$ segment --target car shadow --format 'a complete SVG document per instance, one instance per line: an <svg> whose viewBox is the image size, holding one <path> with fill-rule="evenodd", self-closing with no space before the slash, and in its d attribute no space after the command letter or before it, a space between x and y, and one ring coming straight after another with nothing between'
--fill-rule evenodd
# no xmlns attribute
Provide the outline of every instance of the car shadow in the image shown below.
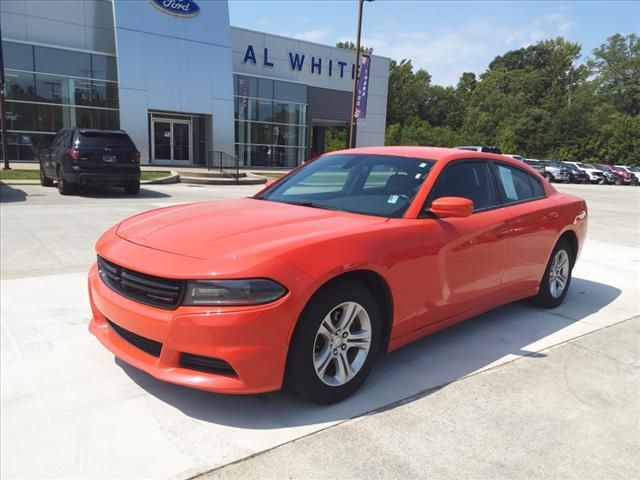
<svg viewBox="0 0 640 480"><path fill-rule="evenodd" d="M23 190L17 189L3 182L0 182L0 203L5 203L22 202L26 201L27 194Z"/></svg>
<svg viewBox="0 0 640 480"><path fill-rule="evenodd" d="M388 409L428 395L466 376L504 360L522 357L543 358L546 354L535 351L534 343L553 335L557 336L550 343L557 344L577 335L563 334L562 330L603 309L620 295L621 290L607 285L574 277L564 304L553 310L542 310L525 301L503 306L425 338L390 354L381 355L368 380L358 392L343 402L328 406L320 406L306 402L286 391L257 395L242 396L222 395L199 391L162 382L118 359L114 360L132 380L152 395L181 411L187 416L207 422L250 429L274 429L333 422L360 416L381 409Z"/></svg>
<svg viewBox="0 0 640 480"><path fill-rule="evenodd" d="M125 194L123 189L119 187L80 186L79 185L73 195L89 198L122 199L135 199L139 198L143 199L158 198L170 198L172 195L141 187L139 193L135 195L131 195Z"/></svg>

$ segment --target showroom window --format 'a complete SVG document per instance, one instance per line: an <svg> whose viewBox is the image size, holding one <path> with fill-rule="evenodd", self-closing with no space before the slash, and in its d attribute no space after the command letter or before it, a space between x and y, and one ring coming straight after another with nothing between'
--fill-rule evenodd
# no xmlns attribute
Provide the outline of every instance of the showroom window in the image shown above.
<svg viewBox="0 0 640 480"><path fill-rule="evenodd" d="M3 41L3 48L5 65L7 117L10 160L37 160L39 149L49 143L60 129L72 127L108 129L119 129L118 92L116 59L112 56Z"/></svg>
<svg viewBox="0 0 640 480"><path fill-rule="evenodd" d="M241 165L273 167L294 167L304 162L307 142L307 91L305 85L241 75L234 75L236 152Z"/></svg>

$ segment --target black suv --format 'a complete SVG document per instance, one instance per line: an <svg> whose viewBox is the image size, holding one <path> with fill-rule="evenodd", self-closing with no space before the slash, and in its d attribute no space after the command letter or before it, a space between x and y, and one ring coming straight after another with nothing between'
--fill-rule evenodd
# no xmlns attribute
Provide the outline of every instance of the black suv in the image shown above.
<svg viewBox="0 0 640 480"><path fill-rule="evenodd" d="M130 137L122 130L98 130L74 128L60 130L49 146L40 152L40 178L42 186L52 186L55 178L60 194L67 195L73 193L77 185L101 185L122 186L127 194L136 195L140 188L140 154Z"/></svg>

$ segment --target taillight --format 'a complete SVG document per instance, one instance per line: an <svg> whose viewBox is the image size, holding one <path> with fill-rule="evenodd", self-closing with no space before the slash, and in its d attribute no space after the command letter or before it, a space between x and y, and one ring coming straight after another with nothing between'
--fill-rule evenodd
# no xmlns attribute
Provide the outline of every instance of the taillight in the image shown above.
<svg viewBox="0 0 640 480"><path fill-rule="evenodd" d="M133 153L131 157L132 161L139 162L140 160L140 152L137 152L137 151Z"/></svg>
<svg viewBox="0 0 640 480"><path fill-rule="evenodd" d="M68 154L71 158L72 159L76 161L81 159L79 158L81 158L79 150L78 150L74 148L68 148L67 151Z"/></svg>

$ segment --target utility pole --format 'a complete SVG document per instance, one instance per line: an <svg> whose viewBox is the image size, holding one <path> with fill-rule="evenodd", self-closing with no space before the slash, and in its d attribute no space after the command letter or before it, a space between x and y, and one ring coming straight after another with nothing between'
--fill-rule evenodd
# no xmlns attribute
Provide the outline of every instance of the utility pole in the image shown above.
<svg viewBox="0 0 640 480"><path fill-rule="evenodd" d="M357 92L357 82L359 73L360 53L362 18L362 13L364 0L358 0L359 4L358 13L357 34L355 54L355 73L353 81L352 104L350 120L349 139L349 148L355 148L355 129L357 120L355 117L355 112Z"/></svg>
<svg viewBox="0 0 640 480"><path fill-rule="evenodd" d="M3 170L10 170L8 155L8 138L6 124L6 115L5 92L5 77L4 68L3 51L1 37L1 28L0 31L0 128L2 136L2 146L3 166Z"/></svg>

